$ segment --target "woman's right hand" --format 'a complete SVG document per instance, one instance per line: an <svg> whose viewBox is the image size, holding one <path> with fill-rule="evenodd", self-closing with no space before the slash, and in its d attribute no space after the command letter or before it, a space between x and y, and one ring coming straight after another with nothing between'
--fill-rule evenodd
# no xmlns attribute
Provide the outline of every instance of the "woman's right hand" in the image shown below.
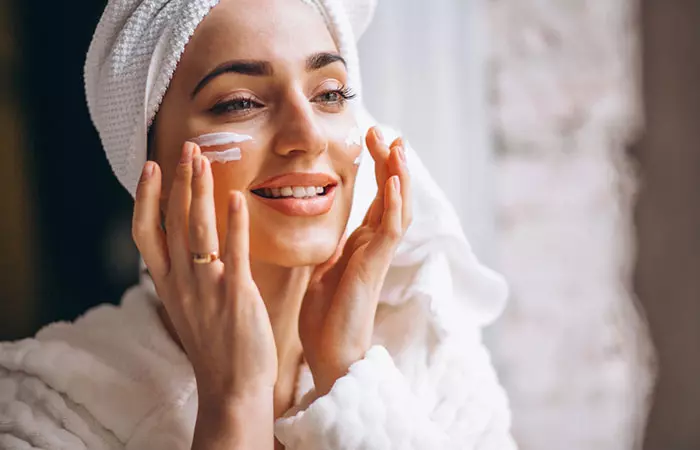
<svg viewBox="0 0 700 450"><path fill-rule="evenodd" d="M270 431L273 422L272 411L274 385L277 377L277 360L274 339L267 311L250 271L249 252L249 220L245 197L239 192L232 192L229 199L228 228L222 258L205 264L193 263L192 253L218 252L219 240L217 235L213 193L213 179L210 164L195 144L186 142L172 183L165 220L165 233L161 226L160 204L162 176L158 165L151 161L146 163L137 192L132 227L134 240L147 266L159 296L194 369L199 395L198 428L204 415L208 424L223 420L222 427L233 425L230 420L245 416L236 405L259 405L269 416ZM261 415L247 410L248 418L262 419Z"/></svg>

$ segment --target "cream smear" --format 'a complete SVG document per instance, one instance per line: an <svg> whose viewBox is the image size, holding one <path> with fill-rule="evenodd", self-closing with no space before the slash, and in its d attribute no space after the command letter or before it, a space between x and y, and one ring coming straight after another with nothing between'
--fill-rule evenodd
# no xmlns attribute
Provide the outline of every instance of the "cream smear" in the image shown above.
<svg viewBox="0 0 700 450"><path fill-rule="evenodd" d="M348 135L345 140L346 147L357 146L361 146L361 152L354 161L354 165L359 165L362 159L363 153L364 153L363 138L364 137L362 131L357 127L355 127L350 130Z"/></svg>
<svg viewBox="0 0 700 450"><path fill-rule="evenodd" d="M209 147L230 145L253 140L252 136L228 132L218 132L201 135L190 140L203 148ZM202 155L206 157L212 162L216 162L223 163L231 161L236 161L241 159L241 151L239 147L233 147L220 151L202 151Z"/></svg>

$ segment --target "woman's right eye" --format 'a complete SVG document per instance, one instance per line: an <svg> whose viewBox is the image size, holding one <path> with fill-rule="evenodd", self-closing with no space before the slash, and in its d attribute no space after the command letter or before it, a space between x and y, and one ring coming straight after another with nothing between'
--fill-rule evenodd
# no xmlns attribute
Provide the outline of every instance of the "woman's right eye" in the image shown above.
<svg viewBox="0 0 700 450"><path fill-rule="evenodd" d="M239 115L251 112L251 110L264 107L263 105L250 98L239 98L223 101L218 103L209 110L216 115L236 114Z"/></svg>

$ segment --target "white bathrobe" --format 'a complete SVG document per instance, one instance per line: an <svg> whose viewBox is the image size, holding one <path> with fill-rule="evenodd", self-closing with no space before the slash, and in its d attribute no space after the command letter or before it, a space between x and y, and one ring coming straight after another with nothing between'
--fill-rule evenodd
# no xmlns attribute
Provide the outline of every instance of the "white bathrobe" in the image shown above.
<svg viewBox="0 0 700 450"><path fill-rule="evenodd" d="M481 339L481 327L491 322L502 310L506 287L499 276L478 264L463 236L455 214L412 150L406 154L414 185L415 220L401 245L387 277L375 323L374 345L324 397L315 398L312 379L307 367L301 366L295 407L275 423L275 436L290 450L412 449L431 450L510 450L516 447L510 435L510 413L506 398ZM185 355L167 334L156 312L152 288L143 283L127 291L119 306L104 305L94 308L73 323L54 323L41 330L34 338L0 344L0 449L72 449L183 450L191 447L198 401L193 369ZM364 163L358 175L358 186L373 186L373 165ZM350 221L358 223L373 194L355 193L365 201Z"/></svg>

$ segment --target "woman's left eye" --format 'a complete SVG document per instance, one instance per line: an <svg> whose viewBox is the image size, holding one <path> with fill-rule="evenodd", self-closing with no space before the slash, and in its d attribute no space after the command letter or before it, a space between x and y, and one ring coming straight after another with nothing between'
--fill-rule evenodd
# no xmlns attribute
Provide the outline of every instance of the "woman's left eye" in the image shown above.
<svg viewBox="0 0 700 450"><path fill-rule="evenodd" d="M342 87L340 88L324 92L320 94L313 98L313 101L333 105L343 105L346 101L355 97L355 94L347 87Z"/></svg>
<svg viewBox="0 0 700 450"><path fill-rule="evenodd" d="M240 98L235 98L218 103L209 110L216 115L232 114L235 115L245 115L251 113L254 109L258 109L264 106L251 98L242 97Z"/></svg>
<svg viewBox="0 0 700 450"><path fill-rule="evenodd" d="M342 97L338 91L330 91L319 95L319 96L315 97L321 101L331 103L336 103L345 100L344 97Z"/></svg>

